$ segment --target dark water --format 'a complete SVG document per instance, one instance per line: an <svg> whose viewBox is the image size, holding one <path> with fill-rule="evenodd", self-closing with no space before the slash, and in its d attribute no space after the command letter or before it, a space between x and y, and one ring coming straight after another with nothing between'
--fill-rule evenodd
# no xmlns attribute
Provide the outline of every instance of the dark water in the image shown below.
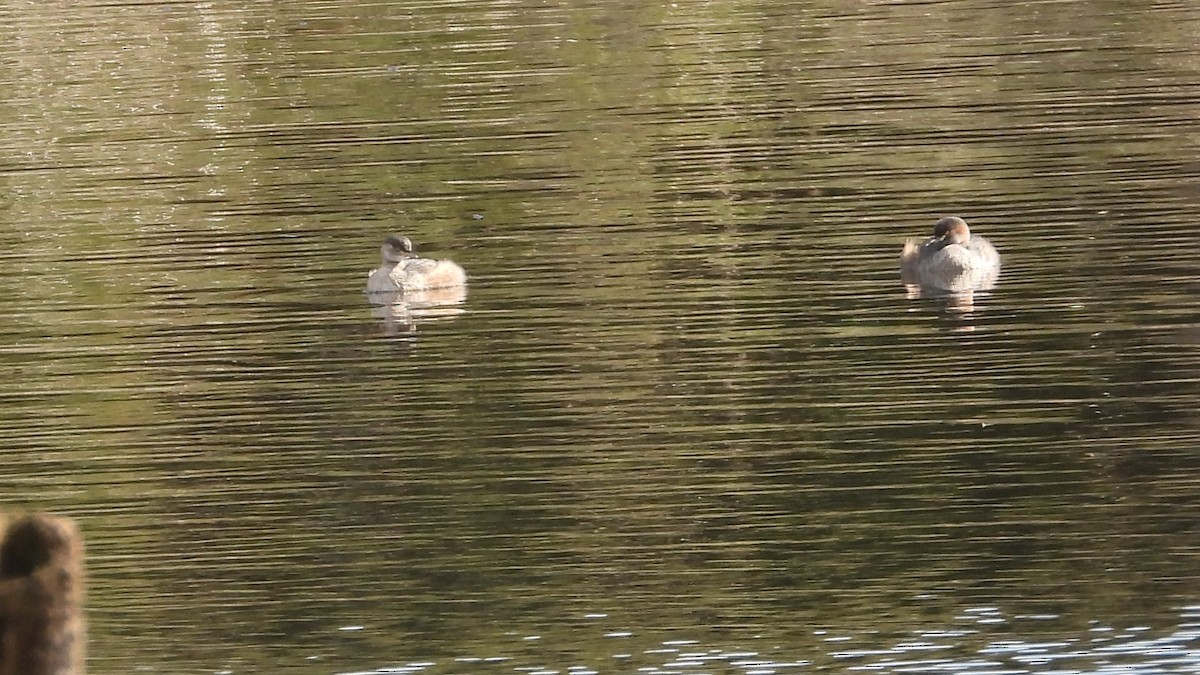
<svg viewBox="0 0 1200 675"><path fill-rule="evenodd" d="M89 542L92 673L1200 673L1200 154L1200 11L1187 3L1055 2L577 3L467 0L406 3L22 3L5 5L0 131L1 429L8 438L0 501L6 509L49 509L78 518ZM998 246L1005 263L996 289L969 297L910 297L896 271L900 243L953 212ZM447 307L373 308L360 292L384 234L401 230L427 255L456 259L473 277L464 303Z"/></svg>

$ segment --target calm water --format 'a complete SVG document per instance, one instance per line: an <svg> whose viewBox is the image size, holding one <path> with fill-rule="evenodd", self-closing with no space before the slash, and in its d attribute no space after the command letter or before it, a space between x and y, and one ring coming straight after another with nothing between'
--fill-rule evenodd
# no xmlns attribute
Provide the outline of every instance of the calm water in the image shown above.
<svg viewBox="0 0 1200 675"><path fill-rule="evenodd" d="M1 429L8 439L0 495L5 509L50 509L79 519L89 544L92 673L1198 673L1200 657L1200 11L1190 3L1054 2L571 3L548 0L238 3L9 3L3 7L0 135ZM898 281L899 245L953 212L1000 248L1005 265L996 289L967 298L912 297ZM447 307L372 308L361 292L384 234L401 230L427 255L454 258L473 276L466 301Z"/></svg>

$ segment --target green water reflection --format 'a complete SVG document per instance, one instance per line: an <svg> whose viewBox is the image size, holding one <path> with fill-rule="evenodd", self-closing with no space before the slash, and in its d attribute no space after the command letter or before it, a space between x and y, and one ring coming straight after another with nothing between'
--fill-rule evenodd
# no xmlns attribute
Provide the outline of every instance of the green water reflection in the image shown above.
<svg viewBox="0 0 1200 675"><path fill-rule="evenodd" d="M0 426L9 436L3 506L57 510L79 518L89 542L92 672L337 672L430 661L430 672L507 672L515 667L661 668L663 641L694 640L695 649L750 650L795 668L847 668L839 649L884 649L927 631L973 631L946 641L945 654L966 663L999 640L1080 640L1100 625L1177 638L1185 656L1158 672L1187 672L1197 658L1184 607L1196 605L1198 393L1196 96L1198 11L1186 6L1128 7L1126 3L675 3L468 2L138 4L89 8L57 2L0 11L14 38L4 47L0 238L5 248ZM900 243L953 211L999 245L1006 264L997 289L964 306L906 298L895 266ZM360 293L382 235L399 229L424 253L458 260L473 277L463 313L386 331ZM1123 663L1148 668L1150 646Z"/></svg>

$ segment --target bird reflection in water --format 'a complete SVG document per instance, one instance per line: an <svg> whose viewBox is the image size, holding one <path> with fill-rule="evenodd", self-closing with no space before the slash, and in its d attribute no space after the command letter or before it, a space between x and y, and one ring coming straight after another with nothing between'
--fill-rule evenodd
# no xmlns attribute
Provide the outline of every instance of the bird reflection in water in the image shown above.
<svg viewBox="0 0 1200 675"><path fill-rule="evenodd" d="M423 291L396 291L368 294L368 298L372 305L372 314L383 321L384 334L392 336L401 335L415 335L418 322L422 322L449 319L464 313L463 305L467 296L467 286L459 286Z"/></svg>

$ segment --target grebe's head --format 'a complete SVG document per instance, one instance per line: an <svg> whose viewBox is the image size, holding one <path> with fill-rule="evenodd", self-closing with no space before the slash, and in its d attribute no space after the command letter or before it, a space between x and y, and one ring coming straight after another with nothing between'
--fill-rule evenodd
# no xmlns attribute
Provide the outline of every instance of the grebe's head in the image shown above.
<svg viewBox="0 0 1200 675"><path fill-rule="evenodd" d="M934 233L934 238L940 240L943 245L954 244L966 245L970 240L970 231L966 222L962 219L958 217L944 217L935 224Z"/></svg>
<svg viewBox="0 0 1200 675"><path fill-rule="evenodd" d="M384 262L396 263L413 256L413 243L406 237L395 235L391 235L386 238L381 246L381 255Z"/></svg>

